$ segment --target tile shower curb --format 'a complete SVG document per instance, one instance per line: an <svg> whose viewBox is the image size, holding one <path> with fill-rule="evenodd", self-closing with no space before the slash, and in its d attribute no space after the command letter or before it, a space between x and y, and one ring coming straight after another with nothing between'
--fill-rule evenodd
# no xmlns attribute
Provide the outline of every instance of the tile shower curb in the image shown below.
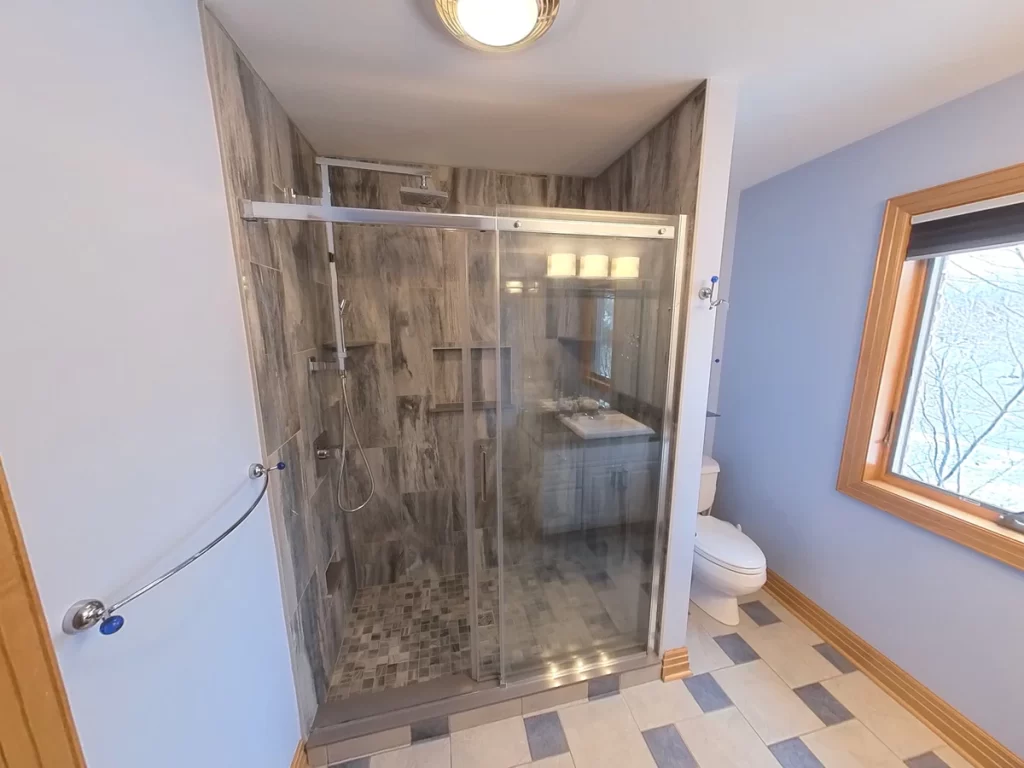
<svg viewBox="0 0 1024 768"><path fill-rule="evenodd" d="M660 679L661 659L654 654L638 654L633 657L610 663L606 667L552 679L546 678L502 688L495 683L490 687L338 724L315 726L306 744L310 768L319 768L412 743L412 731L423 723L447 718L451 732L515 716L534 714L561 705L585 701L593 695L611 695L611 689L617 687L615 691Z"/></svg>

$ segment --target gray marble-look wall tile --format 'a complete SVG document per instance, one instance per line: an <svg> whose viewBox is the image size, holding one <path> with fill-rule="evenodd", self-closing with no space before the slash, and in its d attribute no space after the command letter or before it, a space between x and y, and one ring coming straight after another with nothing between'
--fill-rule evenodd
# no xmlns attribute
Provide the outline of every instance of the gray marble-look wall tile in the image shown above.
<svg viewBox="0 0 1024 768"><path fill-rule="evenodd" d="M495 250L498 245L498 235L493 232L479 232L473 231L466 234L466 256L468 267L468 292L469 298L468 319L472 341L478 343L495 343L497 331L497 311L495 291L496 274L495 269Z"/></svg>
<svg viewBox="0 0 1024 768"><path fill-rule="evenodd" d="M588 207L608 210L677 215L684 212L691 215L695 212L706 89L702 86L685 98L677 108L595 179L585 185Z"/></svg>
<svg viewBox="0 0 1024 768"><path fill-rule="evenodd" d="M406 542L400 538L381 541L361 542L355 549L357 587L362 587L392 584L404 579L407 569Z"/></svg>
<svg viewBox="0 0 1024 768"><path fill-rule="evenodd" d="M548 177L544 176L521 174L499 174L497 188L497 201L499 206L534 207L544 207L548 194Z"/></svg>
<svg viewBox="0 0 1024 768"><path fill-rule="evenodd" d="M399 456L399 475L400 487L403 493L419 491L442 490L444 480L439 461L436 435L429 412L430 398L426 396L412 395L397 398L397 405L399 428L398 452Z"/></svg>
<svg viewBox="0 0 1024 768"><path fill-rule="evenodd" d="M332 203L337 206L364 208L380 208L380 173L336 167L332 167L329 172L330 176Z"/></svg>
<svg viewBox="0 0 1024 768"><path fill-rule="evenodd" d="M339 276L338 285L339 298L348 300L343 319L347 342L358 343L369 341L390 342L390 328L388 290L379 260L381 237L380 227L356 226L336 226L335 241Z"/></svg>
<svg viewBox="0 0 1024 768"><path fill-rule="evenodd" d="M292 613L288 623L288 642L297 696L301 731L306 732L310 731L319 703L315 680L314 667L319 666L320 660L319 653L311 656L307 648L303 630L303 614L297 609Z"/></svg>
<svg viewBox="0 0 1024 768"><path fill-rule="evenodd" d="M548 186L545 206L553 208L586 209L585 193L588 179L562 175L548 176Z"/></svg>
<svg viewBox="0 0 1024 768"><path fill-rule="evenodd" d="M497 186L498 173L494 171L477 169L455 168L452 172L449 211L463 213L479 213L492 214L498 201Z"/></svg>
<svg viewBox="0 0 1024 768"><path fill-rule="evenodd" d="M312 560L309 551L303 512L306 508L306 496L302 473L300 469L301 460L297 435L268 457L270 465L283 460L288 470L279 474L269 486L268 497L278 559L286 615L291 615L297 608L301 592L312 573Z"/></svg>
<svg viewBox="0 0 1024 768"><path fill-rule="evenodd" d="M346 419L346 430L350 444L354 444L353 428L357 431L364 447L392 446L397 444L399 434L391 357L391 348L389 344L372 344L361 347L350 347L349 352L346 383L351 409L351 421Z"/></svg>
<svg viewBox="0 0 1024 768"><path fill-rule="evenodd" d="M280 264L284 282L285 319L289 349L294 352L314 348L320 335L318 325L319 312L314 271L318 256L315 252L314 225L298 222L286 222L274 221L267 223L270 229L272 246L278 254L276 261Z"/></svg>
<svg viewBox="0 0 1024 768"><path fill-rule="evenodd" d="M470 309L467 305L466 293L467 283L467 252L470 233L459 230L455 231L443 231L441 244L442 252L440 331L436 340L441 346L460 345L467 336Z"/></svg>
<svg viewBox="0 0 1024 768"><path fill-rule="evenodd" d="M307 494L312 495L325 478L330 464L326 461L318 460L315 455L314 443L319 435L327 430L331 418L328 388L331 384L329 378L331 374L325 372L311 373L308 369L308 362L312 354L308 351L295 353L293 363L294 389L298 403L300 431L297 435L302 466L297 465L295 469L301 469Z"/></svg>
<svg viewBox="0 0 1024 768"><path fill-rule="evenodd" d="M361 504L369 497L371 472L373 477L374 493L368 504L357 511L348 513L349 533L355 542L387 539L403 535L407 526L398 475L398 449L394 447L365 449L369 472L364 464L359 450L355 446L347 448L344 474L340 479L342 490L341 496L346 508L353 509Z"/></svg>
<svg viewBox="0 0 1024 768"><path fill-rule="evenodd" d="M331 561L336 542L336 519L341 513L334 496L335 486L331 481L324 481L310 494L305 529L308 544L307 548L312 564L314 572L323 573ZM297 437L302 439L301 431Z"/></svg>
<svg viewBox="0 0 1024 768"><path fill-rule="evenodd" d="M441 320L443 309L443 290L431 288L421 288L412 280L402 279L389 284L389 308L391 335L392 366L396 396L429 394L434 376L434 358L433 347L442 341L443 334Z"/></svg>
<svg viewBox="0 0 1024 768"><path fill-rule="evenodd" d="M325 701L328 682L327 662L324 658L324 631L322 621L323 598L322 575L314 574L307 585L300 599L297 613L299 618L302 646L310 661L314 687L318 702Z"/></svg>
<svg viewBox="0 0 1024 768"><path fill-rule="evenodd" d="M251 355L253 359L265 448L274 451L299 430L299 408L294 386L294 358L288 348L285 312L285 293L283 277L279 271L256 264L249 264L245 269L247 273L245 284L246 310L250 332Z"/></svg>
<svg viewBox="0 0 1024 768"><path fill-rule="evenodd" d="M389 284L401 281L407 281L423 288L441 288L445 270L441 231L436 229L413 227L388 226L381 228L381 239L379 257L382 275Z"/></svg>
<svg viewBox="0 0 1024 768"><path fill-rule="evenodd" d="M404 494L403 501L410 528L409 536L406 540L406 569L405 578L437 578L454 573L455 560L452 550L452 490L443 490Z"/></svg>

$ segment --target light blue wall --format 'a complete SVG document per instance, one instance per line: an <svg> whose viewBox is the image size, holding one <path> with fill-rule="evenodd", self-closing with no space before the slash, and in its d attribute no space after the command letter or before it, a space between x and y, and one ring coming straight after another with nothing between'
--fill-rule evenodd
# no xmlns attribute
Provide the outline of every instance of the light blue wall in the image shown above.
<svg viewBox="0 0 1024 768"><path fill-rule="evenodd" d="M1024 689L1018 652L1024 644L1024 574L836 492L835 485L884 204L889 197L1024 161L1024 76L1017 76L948 104L753 187L741 194L723 367L714 455L723 464L715 513L739 523L761 545L772 568L890 658L1017 753L1024 756Z"/></svg>

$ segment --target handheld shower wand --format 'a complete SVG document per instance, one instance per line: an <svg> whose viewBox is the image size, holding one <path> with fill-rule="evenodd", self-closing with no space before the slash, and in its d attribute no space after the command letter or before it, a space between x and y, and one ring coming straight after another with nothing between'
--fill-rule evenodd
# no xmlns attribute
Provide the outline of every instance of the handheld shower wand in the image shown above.
<svg viewBox="0 0 1024 768"><path fill-rule="evenodd" d="M336 331L338 338L336 339L337 345L337 357L340 371L344 380L345 370L345 363L348 355L345 340L344 326L342 320L349 303L347 299L342 298L338 303Z"/></svg>
<svg viewBox="0 0 1024 768"><path fill-rule="evenodd" d="M345 340L342 318L349 305L349 301L345 299L340 299L337 304L336 322L337 348L337 355L340 375L343 413L342 427L341 460L340 472L343 476L347 457L347 437L346 422L350 425L363 463L370 481L370 488L367 497L359 504L351 508L346 507L342 499L342 483L338 484L337 501L339 508L346 512L356 512L367 506L375 494L375 482L373 473L353 420L347 389L347 373L345 369L345 362L348 355Z"/></svg>

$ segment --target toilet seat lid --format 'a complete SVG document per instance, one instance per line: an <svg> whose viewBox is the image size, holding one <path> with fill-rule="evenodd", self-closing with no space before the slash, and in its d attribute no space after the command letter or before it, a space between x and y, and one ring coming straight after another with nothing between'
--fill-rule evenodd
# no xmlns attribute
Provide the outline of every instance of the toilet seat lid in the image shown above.
<svg viewBox="0 0 1024 768"><path fill-rule="evenodd" d="M710 516L699 515L697 519L697 529L695 547L695 552L706 559L726 569L740 573L757 573L765 571L766 563L764 555L755 542L731 524Z"/></svg>

